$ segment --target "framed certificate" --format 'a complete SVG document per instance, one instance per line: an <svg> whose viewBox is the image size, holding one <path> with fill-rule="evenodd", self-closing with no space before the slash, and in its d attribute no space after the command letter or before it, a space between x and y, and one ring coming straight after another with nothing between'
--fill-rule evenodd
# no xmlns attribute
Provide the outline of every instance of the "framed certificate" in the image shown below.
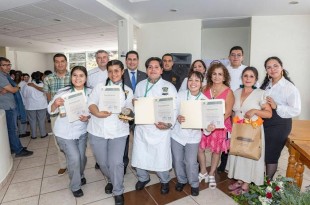
<svg viewBox="0 0 310 205"><path fill-rule="evenodd" d="M135 102L134 106L135 114L135 124L152 124L160 122L173 124L174 118L174 97L171 97L168 96L164 97L160 97L154 98L150 97L146 98L138 98Z"/></svg>
<svg viewBox="0 0 310 205"><path fill-rule="evenodd" d="M86 102L86 98L82 90L81 92L77 91L79 92L74 92L63 95L62 97L64 100L64 105L66 112L66 114L69 120L69 122L73 122L79 120L79 118L81 115L85 115L85 116L89 115L88 108Z"/></svg>
<svg viewBox="0 0 310 205"><path fill-rule="evenodd" d="M208 124L213 124L218 128L224 128L225 101L221 99L212 99L208 100L194 100L182 101L181 104L180 111L180 115L184 116L185 118L185 122L181 123L181 127L184 128L198 129L207 128Z"/></svg>
<svg viewBox="0 0 310 205"><path fill-rule="evenodd" d="M106 111L118 114L121 113L121 107L120 96L122 91L120 86L104 86L103 88L102 86L102 91L100 96L99 105L99 111Z"/></svg>

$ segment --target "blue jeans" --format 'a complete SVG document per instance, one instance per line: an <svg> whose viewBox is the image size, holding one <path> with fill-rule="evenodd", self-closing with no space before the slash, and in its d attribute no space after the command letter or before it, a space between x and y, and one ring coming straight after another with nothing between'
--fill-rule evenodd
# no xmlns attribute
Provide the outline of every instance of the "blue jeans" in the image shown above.
<svg viewBox="0 0 310 205"><path fill-rule="evenodd" d="M7 125L9 140L11 151L15 153L15 154L19 154L23 149L23 147L18 136L17 131L18 131L17 126L17 110L15 107L14 109L6 110L5 109Z"/></svg>
<svg viewBox="0 0 310 205"><path fill-rule="evenodd" d="M60 137L56 137L56 139L61 150L65 153L67 164L68 172L70 180L70 187L71 191L76 191L80 189L81 187L81 180L84 176L85 164L86 166L87 159L85 153L87 145L87 133L80 135L79 139L64 139Z"/></svg>

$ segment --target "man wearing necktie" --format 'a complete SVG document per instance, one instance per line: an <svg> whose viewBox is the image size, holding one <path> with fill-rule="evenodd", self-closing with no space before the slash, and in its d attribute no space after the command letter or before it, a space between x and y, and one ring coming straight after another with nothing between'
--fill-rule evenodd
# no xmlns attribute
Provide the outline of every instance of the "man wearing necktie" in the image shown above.
<svg viewBox="0 0 310 205"><path fill-rule="evenodd" d="M126 57L126 63L127 69L124 70L124 74L123 74L125 86L126 85L129 87L135 92L136 85L141 81L147 78L147 76L145 72L138 70L139 60L139 56L137 52L132 50L132 51L127 52ZM124 175L126 172L127 166L129 162L128 154L129 142L129 135L126 142L126 145L123 159L124 165ZM134 122L130 122L130 130L132 130L133 132L134 126Z"/></svg>

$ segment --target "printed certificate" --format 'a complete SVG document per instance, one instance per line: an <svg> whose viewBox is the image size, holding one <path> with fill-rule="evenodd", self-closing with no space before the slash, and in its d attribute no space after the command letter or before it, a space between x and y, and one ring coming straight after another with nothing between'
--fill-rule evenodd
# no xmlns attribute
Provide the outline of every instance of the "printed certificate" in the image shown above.
<svg viewBox="0 0 310 205"><path fill-rule="evenodd" d="M171 97L168 96L164 97L158 97L154 98L150 97L146 98L140 98L136 100L134 105L135 115L135 124L152 124L160 122L173 124L174 122L174 97Z"/></svg>
<svg viewBox="0 0 310 205"><path fill-rule="evenodd" d="M181 127L183 128L198 129L207 128L208 125L212 123L213 124L218 128L224 128L225 101L221 99L211 99L209 100L194 100L182 101L181 104L180 111L180 115L184 116L185 118L185 122L181 123Z"/></svg>
<svg viewBox="0 0 310 205"><path fill-rule="evenodd" d="M106 111L118 114L121 113L121 107L120 96L122 91L120 86L104 86L102 89L102 90L99 102L99 111Z"/></svg>
<svg viewBox="0 0 310 205"><path fill-rule="evenodd" d="M69 120L69 122L73 122L79 120L79 118L81 115L88 116L89 114L88 108L86 102L86 98L82 90L81 92L78 91L76 92L74 92L63 95L62 97L64 100L64 104L66 112L66 114Z"/></svg>

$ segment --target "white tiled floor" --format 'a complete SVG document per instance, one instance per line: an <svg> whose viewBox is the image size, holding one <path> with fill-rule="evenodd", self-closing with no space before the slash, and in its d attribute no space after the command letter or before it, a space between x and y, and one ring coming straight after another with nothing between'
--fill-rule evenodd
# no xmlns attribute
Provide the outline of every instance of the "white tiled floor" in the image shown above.
<svg viewBox="0 0 310 205"><path fill-rule="evenodd" d="M103 204L105 205L114 204L114 200L111 196L104 193L104 188L106 184L106 180L99 170L94 169L95 160L88 145L87 152L88 162L86 167L85 174L87 181L87 185L83 186L84 196L80 198L74 198L71 192L68 188L69 182L68 174L61 176L57 175L58 168L56 150L53 137L49 137L42 139L29 140L29 137L21 139L24 146L28 146L29 150L34 150L34 155L26 158L20 158L14 159L13 171L8 183L0 190L0 201L1 205L15 205L19 204L28 205L78 205L83 204L96 205ZM235 204L232 199L219 190L213 190L207 189L202 191L198 197L194 197L188 196L169 204L188 205L226 204L224 205ZM134 186L137 181L135 174L129 167L124 179L125 189L125 193L134 190ZM285 175L287 163L288 155L287 149L285 148L280 158L278 174ZM303 184L302 190L310 184L310 173L309 169L305 168ZM157 175L151 174L151 183L147 186L159 182ZM207 152L207 164L210 165L210 154ZM172 172L172 177L175 175Z"/></svg>

